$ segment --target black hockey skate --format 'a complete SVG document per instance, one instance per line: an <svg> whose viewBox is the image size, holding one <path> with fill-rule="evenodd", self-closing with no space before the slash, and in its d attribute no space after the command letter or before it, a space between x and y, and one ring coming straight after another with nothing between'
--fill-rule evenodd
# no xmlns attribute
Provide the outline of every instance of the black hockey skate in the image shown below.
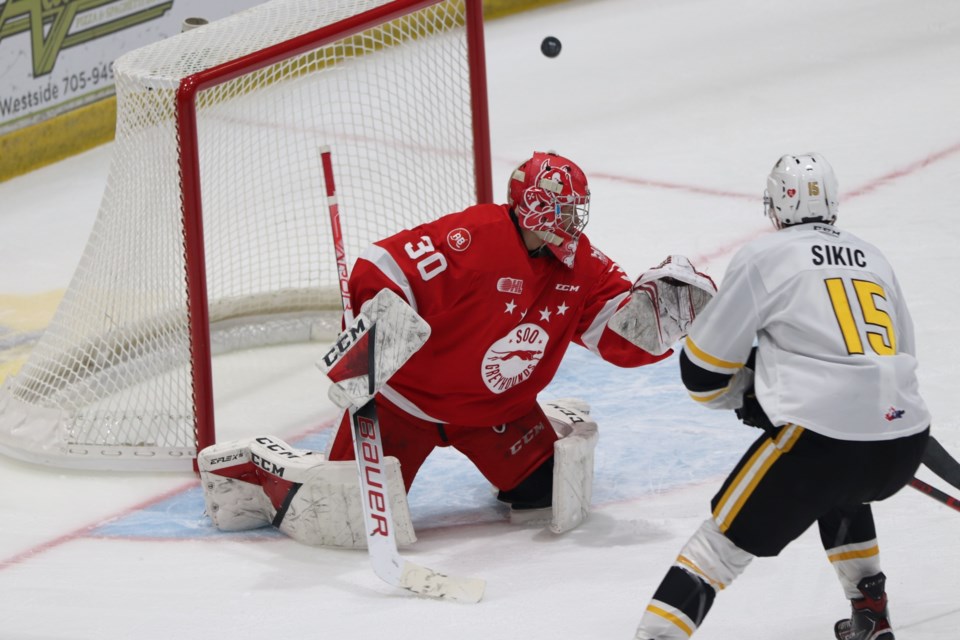
<svg viewBox="0 0 960 640"><path fill-rule="evenodd" d="M895 640L889 620L887 609L887 598L885 592L885 576L882 572L863 579L856 585L864 597L851 601L852 613L850 618L838 621L835 625L835 633L837 640Z"/></svg>

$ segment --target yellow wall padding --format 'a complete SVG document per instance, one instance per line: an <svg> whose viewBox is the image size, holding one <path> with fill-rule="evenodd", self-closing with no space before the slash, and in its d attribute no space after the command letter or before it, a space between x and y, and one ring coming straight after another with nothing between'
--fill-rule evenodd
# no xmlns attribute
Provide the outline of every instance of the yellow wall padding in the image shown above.
<svg viewBox="0 0 960 640"><path fill-rule="evenodd" d="M116 115L116 97L110 97L41 122L0 136L0 182L63 159L112 140L114 135ZM483 0L483 10L486 21L529 10L570 1L566 0Z"/></svg>
<svg viewBox="0 0 960 640"><path fill-rule="evenodd" d="M116 117L116 97L109 97L33 125L16 130L0 137L0 182L63 159L113 140Z"/></svg>
<svg viewBox="0 0 960 640"><path fill-rule="evenodd" d="M568 1L570 0L484 0L483 5L483 12L485 20L489 20L498 18L528 10Z"/></svg>

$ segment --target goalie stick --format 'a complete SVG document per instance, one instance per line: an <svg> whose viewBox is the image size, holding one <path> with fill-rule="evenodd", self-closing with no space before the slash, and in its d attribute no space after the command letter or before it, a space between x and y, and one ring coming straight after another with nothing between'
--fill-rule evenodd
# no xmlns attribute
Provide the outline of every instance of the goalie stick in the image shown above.
<svg viewBox="0 0 960 640"><path fill-rule="evenodd" d="M393 520L384 477L382 440L374 402L372 398L361 406L349 408L355 456L358 468L368 552L374 573L388 584L427 597L467 603L479 603L485 588L485 581L481 579L446 575L407 560L399 554L393 526ZM325 145L320 151L345 318L347 324L353 320L353 310L348 287L348 271L333 173L331 149ZM375 351L376 323L369 328L368 373L370 396L375 392Z"/></svg>

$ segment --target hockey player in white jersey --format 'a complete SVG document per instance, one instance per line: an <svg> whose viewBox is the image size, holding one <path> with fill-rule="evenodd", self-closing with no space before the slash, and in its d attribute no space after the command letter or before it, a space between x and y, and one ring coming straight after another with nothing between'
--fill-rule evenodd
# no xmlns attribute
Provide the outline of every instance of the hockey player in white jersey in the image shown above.
<svg viewBox="0 0 960 640"><path fill-rule="evenodd" d="M838 183L829 164L818 154L780 157L769 176L764 204L777 232L748 243L732 259L717 294L693 323L680 357L681 376L693 399L710 408L735 409L742 421L765 430L736 465L712 501L712 513L682 549L645 610L635 636L636 640L685 640L700 626L719 590L729 585L756 556L775 556L816 521L828 557L851 604L851 616L835 623L835 636L841 640L893 640L870 502L886 499L905 485L919 466L929 434L930 416L917 388L914 328L895 274L880 250L836 226Z"/></svg>

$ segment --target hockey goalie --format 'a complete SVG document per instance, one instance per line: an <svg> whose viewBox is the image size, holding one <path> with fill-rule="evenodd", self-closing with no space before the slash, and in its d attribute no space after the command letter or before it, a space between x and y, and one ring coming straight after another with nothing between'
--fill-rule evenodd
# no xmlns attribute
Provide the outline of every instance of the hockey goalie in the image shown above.
<svg viewBox="0 0 960 640"><path fill-rule="evenodd" d="M590 192L583 171L567 157L537 151L510 175L506 205L480 204L375 242L358 258L349 279L349 298L360 311L318 365L331 380L330 400L347 410L325 453L299 451L271 437L217 445L201 452L199 461L210 517L221 530L272 525L305 543L339 547L361 547L365 544L352 419L358 407L373 407L382 439L384 500L388 498L400 545L416 540L405 495L434 447L455 447L487 478L515 522L538 522L559 534L577 527L589 513L597 429L585 401L538 402L538 394L551 382L571 342L620 367L638 367L664 360L717 288L684 257L673 255L634 282L582 233L589 217Z"/></svg>

